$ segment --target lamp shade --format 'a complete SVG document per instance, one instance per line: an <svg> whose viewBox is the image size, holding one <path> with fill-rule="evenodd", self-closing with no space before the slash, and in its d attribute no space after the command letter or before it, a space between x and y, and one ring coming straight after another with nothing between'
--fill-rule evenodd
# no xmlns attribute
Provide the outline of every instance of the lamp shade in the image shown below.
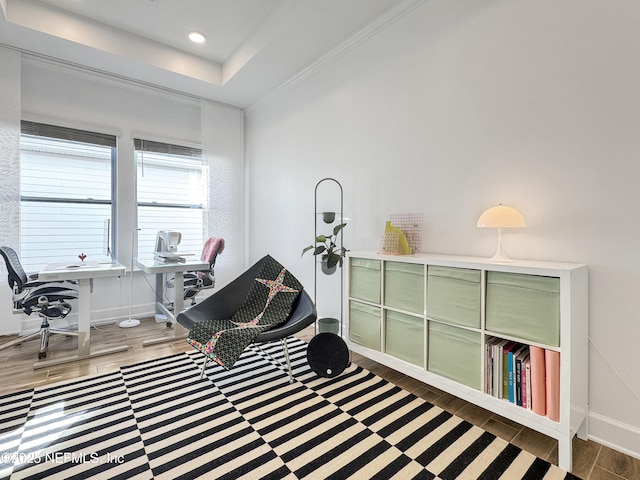
<svg viewBox="0 0 640 480"><path fill-rule="evenodd" d="M524 218L521 213L514 208L504 205L499 204L486 210L479 218L477 224L478 227L489 228L525 227L526 223Z"/></svg>

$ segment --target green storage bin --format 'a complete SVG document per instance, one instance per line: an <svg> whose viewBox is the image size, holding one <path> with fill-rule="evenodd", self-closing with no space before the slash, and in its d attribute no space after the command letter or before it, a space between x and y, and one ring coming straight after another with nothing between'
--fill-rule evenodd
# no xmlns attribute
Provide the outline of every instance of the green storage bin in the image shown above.
<svg viewBox="0 0 640 480"><path fill-rule="evenodd" d="M350 296L356 298L374 303L381 303L380 293L381 291L381 261L377 260L357 258L350 258Z"/></svg>
<svg viewBox="0 0 640 480"><path fill-rule="evenodd" d="M386 311L385 334L385 345L386 353L395 357L420 366L424 366L424 319L393 311Z"/></svg>
<svg viewBox="0 0 640 480"><path fill-rule="evenodd" d="M384 305L403 310L420 314L424 314L424 291L425 287L424 278L424 266L420 264L416 264L399 262L385 262L384 275L385 273L384 290Z"/></svg>
<svg viewBox="0 0 640 480"><path fill-rule="evenodd" d="M551 277L501 272L487 272L486 329L492 332L499 333L519 338L528 341L556 347L560 345L560 279L556 277Z"/></svg>
<svg viewBox="0 0 640 480"><path fill-rule="evenodd" d="M477 332L434 322L429 322L428 341L428 370L442 376L480 391L481 381L481 334Z"/></svg>
<svg viewBox="0 0 640 480"><path fill-rule="evenodd" d="M429 266L427 282L427 314L429 318L455 324L476 328L480 328L481 310L481 274L480 270L435 266Z"/></svg>
<svg viewBox="0 0 640 480"><path fill-rule="evenodd" d="M381 349L381 308L352 301L349 307L349 339L355 343L380 351Z"/></svg>

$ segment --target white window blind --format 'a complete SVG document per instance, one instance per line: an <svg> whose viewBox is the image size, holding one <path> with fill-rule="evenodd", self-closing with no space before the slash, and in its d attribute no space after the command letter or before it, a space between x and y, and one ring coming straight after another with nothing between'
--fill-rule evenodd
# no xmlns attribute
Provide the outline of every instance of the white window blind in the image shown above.
<svg viewBox="0 0 640 480"><path fill-rule="evenodd" d="M105 260L108 237L105 225L111 225L113 198L112 166L115 161L116 137L97 133L23 121L21 138L20 193L21 204L20 221L20 243L21 261L26 271L37 271L52 262L77 262L79 254L84 253L88 260Z"/></svg>
<svg viewBox="0 0 640 480"><path fill-rule="evenodd" d="M206 193L206 185L203 173L202 153L200 149L138 139L134 139L137 169L138 251L138 259L145 260L153 258L156 235L159 230L170 230L179 231L182 235L182 241L178 248L180 252L193 253L195 257L199 258L204 241L203 221Z"/></svg>

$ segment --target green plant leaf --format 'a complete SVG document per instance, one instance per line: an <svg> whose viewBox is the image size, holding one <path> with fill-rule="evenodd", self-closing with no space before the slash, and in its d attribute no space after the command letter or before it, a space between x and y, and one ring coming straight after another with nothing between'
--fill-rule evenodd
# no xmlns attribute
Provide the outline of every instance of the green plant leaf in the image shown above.
<svg viewBox="0 0 640 480"><path fill-rule="evenodd" d="M346 223L341 223L343 224L338 225L333 228L333 235L337 235L346 225Z"/></svg>
<svg viewBox="0 0 640 480"><path fill-rule="evenodd" d="M316 246L311 245L304 248L301 255L302 255L313 248L313 255L318 255L323 254L322 259L327 259L331 262L331 266L334 266L339 263L342 267L342 257L346 255L347 249L343 247L338 248L337 244L335 242L337 234L347 225L344 223L333 227L333 235L317 235L315 238Z"/></svg>
<svg viewBox="0 0 640 480"><path fill-rule="evenodd" d="M329 255L327 259L327 266L328 268L332 268L338 264L340 262L341 258L340 256L334 253L334 254Z"/></svg>

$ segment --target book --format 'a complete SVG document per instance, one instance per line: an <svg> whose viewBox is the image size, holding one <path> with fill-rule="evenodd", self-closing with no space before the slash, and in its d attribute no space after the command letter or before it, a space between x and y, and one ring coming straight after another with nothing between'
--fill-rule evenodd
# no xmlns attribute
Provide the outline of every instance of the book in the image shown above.
<svg viewBox="0 0 640 480"><path fill-rule="evenodd" d="M522 405L529 410L532 410L531 404L532 400L531 395L531 366L530 353L525 360L525 387L526 391L525 393L526 405Z"/></svg>
<svg viewBox="0 0 640 480"><path fill-rule="evenodd" d="M513 363L514 381L513 390L514 388L513 396L514 400L512 402L519 406L522 406L522 367L521 369L522 359L523 355L528 352L528 346L524 345L520 345L518 349L514 351L513 356Z"/></svg>
<svg viewBox="0 0 640 480"><path fill-rule="evenodd" d="M503 349L503 394L502 398L512 401L513 374L512 369L512 352L519 344L513 342L509 342Z"/></svg>
<svg viewBox="0 0 640 480"><path fill-rule="evenodd" d="M485 349L486 360L485 367L485 393L492 395L494 388L494 381L493 381L495 365L494 346L497 340L496 338L491 338L486 342Z"/></svg>
<svg viewBox="0 0 640 480"><path fill-rule="evenodd" d="M495 374L494 378L495 386L494 396L497 398L502 398L503 380L503 369L502 364L503 360L503 350L504 346L509 342L505 340L501 340L495 347Z"/></svg>
<svg viewBox="0 0 640 480"><path fill-rule="evenodd" d="M504 345L509 341L494 337L487 340L485 352L486 353L485 374L485 393L500 398L502 394L502 350Z"/></svg>
<svg viewBox="0 0 640 480"><path fill-rule="evenodd" d="M545 356L545 351L543 348L535 346L530 346L531 378L531 408L533 412L539 415L546 415L546 379Z"/></svg>
<svg viewBox="0 0 640 480"><path fill-rule="evenodd" d="M486 340L485 347L485 368L484 389L485 393L494 397L505 399L514 404L555 421L560 421L560 353L537 346L532 346L495 337L491 337Z"/></svg>
<svg viewBox="0 0 640 480"><path fill-rule="evenodd" d="M559 410L560 404L560 352L548 350L545 350L546 393L546 414L548 418L554 421L559 421L560 414Z"/></svg>
<svg viewBox="0 0 640 480"><path fill-rule="evenodd" d="M493 347L493 363L494 361L493 369L493 396L497 398L502 398L503 394L503 365L502 367L503 359L503 352L504 346L510 343L506 340L499 340Z"/></svg>
<svg viewBox="0 0 640 480"><path fill-rule="evenodd" d="M492 377L493 365L494 361L492 353L492 342L490 339L485 346L485 356L486 360L485 365L485 393L492 394Z"/></svg>

